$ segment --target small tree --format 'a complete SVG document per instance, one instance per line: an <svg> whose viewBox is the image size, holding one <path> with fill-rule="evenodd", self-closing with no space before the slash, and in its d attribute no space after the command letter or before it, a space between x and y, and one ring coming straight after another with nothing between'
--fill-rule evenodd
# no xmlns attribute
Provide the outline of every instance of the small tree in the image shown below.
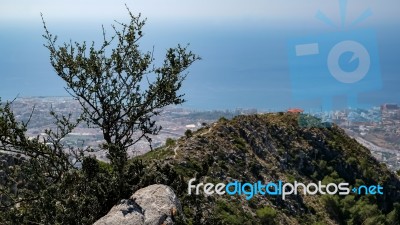
<svg viewBox="0 0 400 225"><path fill-rule="evenodd" d="M77 156L77 151L69 151L61 144L61 140L74 128L76 124L70 122L69 116L59 116L52 114L56 121L58 133L50 130L46 130L47 140L40 140L39 136L35 138L26 138L26 132L29 121L23 122L17 121L12 110L12 102L2 103L0 100L0 193L0 224L34 224L34 221L46 221L45 224L54 224L56 219L54 213L57 209L55 207L55 202L67 201L72 196L58 192L59 189L68 192L63 184L71 184L71 182L63 182L69 177L74 177L76 186L79 182L76 178L74 170L75 164L70 159L71 154ZM64 211L61 215L72 216ZM80 191L81 194L83 189L74 189Z"/></svg>
<svg viewBox="0 0 400 225"><path fill-rule="evenodd" d="M16 120L12 111L12 102L0 103L0 168L0 224L91 224L106 213L117 201L130 195L133 188L139 181L144 167L140 162L127 166L127 149L144 137L151 143L150 135L156 135L162 127L155 125L154 116L158 115L164 106L183 103L183 95L177 94L186 76L185 71L192 63L200 58L180 45L167 51L165 61L160 67L155 66L152 52L142 53L139 49L139 41L143 35L141 30L146 21L132 15L128 8L131 21L127 24L118 23L118 28L113 25L114 35L108 39L103 28L104 43L96 50L94 43L89 46L85 43L65 43L61 46L56 46L57 37L49 32L43 19L46 42L45 46L50 52L50 61L56 72L66 83L66 90L78 100L83 110L83 114L74 121L72 115L59 115L52 110L51 114L55 121L56 131L49 129L44 132L48 135L43 139L26 137L26 133L28 122L20 122ZM102 129L105 143L102 147L106 150L111 161L111 170L107 165L100 163L95 159L84 155L85 149L65 146L61 141L83 121L93 127ZM75 159L81 162L80 167Z"/></svg>
<svg viewBox="0 0 400 225"><path fill-rule="evenodd" d="M264 224L276 224L275 220L277 216L277 213L275 209L269 206L264 206L266 207L257 210L256 213L257 217L259 217L263 225Z"/></svg>
<svg viewBox="0 0 400 225"><path fill-rule="evenodd" d="M117 22L117 26L112 25L114 35L108 39L103 26L103 43L97 50L93 41L89 47L85 42L65 43L61 46L56 46L57 36L53 36L48 30L43 19L45 32L43 36L47 42L44 46L50 51L50 61L57 74L66 82L66 89L71 96L78 100L83 109L82 119L89 125L99 127L102 131L105 142L103 148L108 151L108 156L115 171L121 175L127 160L127 149L143 138L147 139L151 145L151 139L149 135L157 135L162 126L157 126L153 118L158 115L163 107L173 104L180 104L184 102L183 95L178 92L187 74L182 74L192 63L201 58L179 45L175 48L168 49L162 66L155 66L152 52L142 52L139 47L139 41L143 36L142 29L146 22L139 16L134 16L127 7L131 19L128 24ZM135 137L136 132L141 133Z"/></svg>
<svg viewBox="0 0 400 225"><path fill-rule="evenodd" d="M186 138L188 138L192 137L193 133L192 130L188 129L187 129L184 134L185 134Z"/></svg>
<svg viewBox="0 0 400 225"><path fill-rule="evenodd" d="M175 140L171 138L167 138L166 141L165 145L167 146L171 146L175 145L176 141Z"/></svg>

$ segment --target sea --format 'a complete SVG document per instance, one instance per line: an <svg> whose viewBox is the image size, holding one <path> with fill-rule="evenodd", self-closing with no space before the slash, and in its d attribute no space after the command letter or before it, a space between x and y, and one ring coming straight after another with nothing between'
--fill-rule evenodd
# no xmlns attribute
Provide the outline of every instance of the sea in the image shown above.
<svg viewBox="0 0 400 225"><path fill-rule="evenodd" d="M236 25L225 26L220 24L182 25L171 27L150 26L144 30L145 35L139 44L143 52L153 51L156 65L161 65L166 50L179 44L184 46L189 43L188 49L199 55L202 59L196 62L185 72L187 76L180 91L186 100L182 107L200 110L220 110L241 108L277 111L292 108L317 108L324 104L326 87L322 84L324 80L314 81L314 94L305 99L296 99L293 81L294 71L291 65L295 59L289 55L296 46L290 46L290 41L307 37L312 37L315 43L324 41L318 39L321 35L332 36L349 31L336 31L320 29L304 29L300 27L284 28L277 26ZM4 100L10 100L18 97L41 96L67 96L64 82L57 75L50 64L48 50L42 45L46 42L42 37L42 26L37 27L20 25L3 27L0 36L0 97ZM400 31L392 26L378 26L373 29L374 35L370 38L378 50L372 58L379 60L370 65L379 67L374 76L378 76L380 85L352 92L358 101L372 105L379 105L383 103L400 103ZM93 28L54 27L53 31L59 35L59 44L73 40L101 43L101 27ZM328 65L323 63L316 65L314 64L329 57L322 51L311 58L307 66L313 67L306 73L315 73L315 67L327 69ZM327 95L334 104L345 105L350 92L338 88L334 95ZM334 48L333 44L323 48ZM325 73L320 76L330 76Z"/></svg>

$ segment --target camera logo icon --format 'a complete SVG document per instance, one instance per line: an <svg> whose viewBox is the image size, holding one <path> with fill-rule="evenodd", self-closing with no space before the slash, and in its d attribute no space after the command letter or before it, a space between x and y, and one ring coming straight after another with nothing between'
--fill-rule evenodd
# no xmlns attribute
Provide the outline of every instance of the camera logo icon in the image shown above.
<svg viewBox="0 0 400 225"><path fill-rule="evenodd" d="M358 100L359 95L367 92L376 91L382 88L382 83L380 69L378 49L374 30L351 30L329 33L313 36L294 38L288 41L288 58L290 71L291 82L293 101L310 101L321 100L320 108L326 113L320 113L321 117L325 117L329 121L330 114L328 112L333 112L333 104L336 97L346 97L347 102L340 105L346 105L346 109L361 109L372 108L372 105L367 102L360 103ZM363 115L365 120L375 121L381 118L374 113L369 114L364 112ZM356 117L352 116L345 119L354 121Z"/></svg>
<svg viewBox="0 0 400 225"><path fill-rule="evenodd" d="M368 52L363 45L355 41L351 41L343 41L337 44L333 47L329 53L327 62L329 71L331 75L339 81L343 83L354 83L359 81L364 78L367 74L370 68L370 57ZM347 71L342 68L340 64L340 57L347 52L351 52L353 55L349 62L350 63L355 62L353 61L358 60L358 67L353 71Z"/></svg>

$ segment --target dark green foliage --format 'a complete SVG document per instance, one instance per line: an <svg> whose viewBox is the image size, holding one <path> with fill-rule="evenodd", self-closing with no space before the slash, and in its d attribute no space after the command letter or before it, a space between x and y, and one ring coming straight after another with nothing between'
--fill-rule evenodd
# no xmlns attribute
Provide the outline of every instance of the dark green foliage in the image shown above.
<svg viewBox="0 0 400 225"><path fill-rule="evenodd" d="M236 206L237 202L226 202L222 200L216 202L215 212L214 213L220 224L226 224L226 225L230 224L234 225L235 224L239 225L242 224L252 224L252 216L245 213L243 210Z"/></svg>
<svg viewBox="0 0 400 225"><path fill-rule="evenodd" d="M42 222L46 224L90 224L108 212L109 208L115 204L119 199L118 192L115 188L115 180L110 172L102 167L97 160L90 158L83 158L82 170L71 169L65 172L59 180L52 180L45 178L43 173L37 174L31 172L41 166L33 160L26 161L14 166L23 168L22 172L26 177L23 181L29 184L18 189L19 197L25 201L18 202L18 207L14 207L16 202L10 207L4 208L0 213L0 224L23 224L38 223ZM6 192L0 193L3 197ZM14 174L8 174L11 178ZM43 180L49 181L46 184Z"/></svg>
<svg viewBox="0 0 400 225"><path fill-rule="evenodd" d="M220 117L218 121L221 122L226 122L229 120L224 117Z"/></svg>
<svg viewBox="0 0 400 225"><path fill-rule="evenodd" d="M394 208L387 216L387 224L392 225L396 224L396 223L398 224L400 220L400 203L396 203L394 204Z"/></svg>
<svg viewBox="0 0 400 225"><path fill-rule="evenodd" d="M330 124L322 123L321 119L305 114L300 114L298 120L300 128L301 127L309 127L307 128L316 127L330 127Z"/></svg>
<svg viewBox="0 0 400 225"><path fill-rule="evenodd" d="M246 146L244 145L246 144L244 140L242 138L238 137L234 137L234 142L235 146L239 149L244 150Z"/></svg>
<svg viewBox="0 0 400 225"><path fill-rule="evenodd" d="M176 145L175 144L175 140L171 138L167 138L166 140L166 144L165 144L167 147L172 146Z"/></svg>
<svg viewBox="0 0 400 225"><path fill-rule="evenodd" d="M183 183L176 172L171 168L158 166L159 172L172 174L164 178L150 177L143 178L145 166L141 159L128 163L127 149L144 138L151 144L150 135L156 135L162 128L152 119L159 114L164 106L184 103L183 94L177 94L187 74L185 72L191 64L200 58L185 47L179 46L167 50L163 64L159 66L154 65L153 52L142 52L139 46L139 41L143 36L142 29L146 22L139 16L135 16L128 10L130 18L129 23L120 23L112 28L114 34L108 38L103 28L104 42L97 48L95 44L71 42L57 46L57 36L51 35L43 19L45 46L49 51L51 64L60 78L66 82L66 91L80 103L83 113L76 121L72 121L71 115L59 115L52 111L51 114L55 121L56 131L46 130L47 137L43 141L38 138L28 139L25 135L27 124L16 121L11 109L11 103L0 104L0 150L5 151L6 155L0 155L8 160L0 165L0 224L91 224L102 216L121 199L129 197L141 184L162 183L175 179L171 184L178 188ZM88 126L102 129L105 143L99 147L106 151L111 164L98 161L84 154L90 149L73 148L63 145L61 140L82 122Z"/></svg>
<svg viewBox="0 0 400 225"><path fill-rule="evenodd" d="M10 223L19 223L19 221L25 221L26 212L31 213L30 209L36 208L36 206L32 208L30 204L36 205L40 202L53 198L52 192L49 192L50 189L57 190L57 187L65 177L68 171L72 170L74 165L69 159L67 153L63 150L59 140L67 134L75 125L63 126L62 131L55 133L51 131L45 131L48 135L48 141L52 143L51 145L46 145L37 138L28 139L25 135L27 124L16 121L14 115L11 110L11 102L4 103L0 103L0 149L6 153L0 155L3 160L0 170L3 172L3 178L0 182L0 222L5 224ZM52 221L51 211L43 212L42 216ZM59 118L55 117L58 122L63 121L66 117Z"/></svg>
<svg viewBox="0 0 400 225"><path fill-rule="evenodd" d="M187 129L184 134L185 134L186 138L188 138L192 137L192 130L188 129Z"/></svg>
<svg viewBox="0 0 400 225"><path fill-rule="evenodd" d="M91 126L98 127L102 130L105 142L103 148L108 151L108 156L115 171L120 174L127 161L126 150L144 137L151 143L150 135L157 135L161 128L157 126L153 118L160 113L164 106L180 104L184 102L183 95L178 93L186 76L183 72L195 61L201 59L186 48L179 46L167 50L163 65L157 66L153 64L154 60L152 52L141 52L139 45L143 34L142 29L146 22L139 16L135 16L128 10L131 19L129 23L118 23L118 27L113 25L114 35L108 38L103 28L103 37L104 41L98 49L93 42L89 47L86 42L64 43L61 47L56 46L57 37L51 34L44 23L45 34L43 36L47 42L44 46L50 51L50 61L58 76L66 82L66 88L70 95L78 100L83 109L82 120ZM138 137L133 134L138 131L142 134Z"/></svg>
<svg viewBox="0 0 400 225"><path fill-rule="evenodd" d="M400 200L400 183L397 177L389 172L385 166L373 159L368 150L346 135L344 131L334 125L330 127L300 127L297 114L280 114L239 116L229 121L223 119L212 125L209 133L203 136L201 131L194 131L191 139L185 143L186 137L179 140L178 158L171 157L173 151L167 147L158 154L166 155L163 162L152 151L141 157L153 165L146 167L143 178L148 181L153 180L171 185L177 193L182 203L189 224L288 224L296 223L303 224L397 224L399 213L398 201ZM243 182L267 181L276 181L280 179L292 182L297 181L307 183L320 181L324 184L331 182L335 183L346 182L353 186L380 184L384 186L384 196L356 196L351 194L347 196L290 196L284 201L274 196L255 196L250 201L238 196L219 196L187 195L187 181L192 178L196 178L196 182L226 183L236 179ZM175 178L178 175L185 185L179 185ZM363 173L366 168L370 173ZM164 150L170 154L163 154Z"/></svg>
<svg viewBox="0 0 400 225"><path fill-rule="evenodd" d="M336 196L325 195L321 197L326 209L327 213L330 215L333 220L339 221L343 221L343 215L342 217L341 207L339 201L340 201L338 197Z"/></svg>
<svg viewBox="0 0 400 225"><path fill-rule="evenodd" d="M269 206L266 206L262 208L257 210L256 213L257 217L259 217L261 221L261 223L267 225L271 225L276 224L275 220L277 216L277 214L276 210Z"/></svg>

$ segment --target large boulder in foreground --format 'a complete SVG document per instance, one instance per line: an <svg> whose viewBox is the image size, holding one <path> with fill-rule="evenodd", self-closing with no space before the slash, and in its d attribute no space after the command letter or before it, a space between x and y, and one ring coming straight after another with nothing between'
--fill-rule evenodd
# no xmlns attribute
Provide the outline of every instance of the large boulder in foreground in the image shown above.
<svg viewBox="0 0 400 225"><path fill-rule="evenodd" d="M182 215L182 209L179 200L172 189L169 186L156 184L141 189L137 191L128 199L121 200L119 204L114 206L107 215L98 220L94 225L165 225L174 224L174 217L178 214Z"/></svg>

